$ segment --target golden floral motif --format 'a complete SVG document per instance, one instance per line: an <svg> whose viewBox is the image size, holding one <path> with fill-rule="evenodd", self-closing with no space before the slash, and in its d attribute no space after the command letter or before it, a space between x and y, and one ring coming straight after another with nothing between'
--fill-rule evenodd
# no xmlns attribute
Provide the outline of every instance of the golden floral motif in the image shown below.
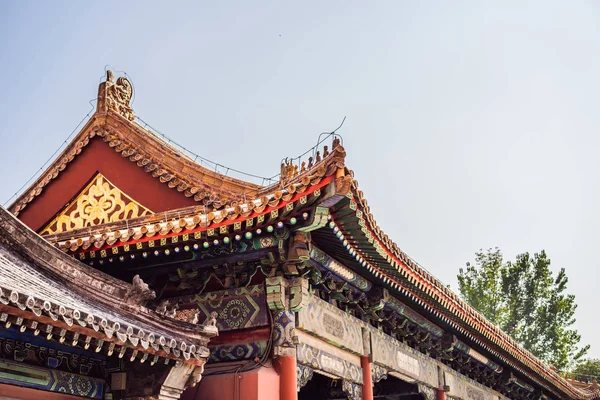
<svg viewBox="0 0 600 400"><path fill-rule="evenodd" d="M75 229L99 225L112 222L144 216L153 213L148 209L141 205L122 192L106 179L103 175L98 173L92 181L77 197L75 201L60 214L47 226L41 232L42 235L59 233Z"/></svg>

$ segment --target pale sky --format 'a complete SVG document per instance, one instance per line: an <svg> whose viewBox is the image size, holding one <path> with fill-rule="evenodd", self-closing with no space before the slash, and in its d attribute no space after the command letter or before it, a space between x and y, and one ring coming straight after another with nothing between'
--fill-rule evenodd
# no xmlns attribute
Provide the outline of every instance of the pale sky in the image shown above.
<svg viewBox="0 0 600 400"><path fill-rule="evenodd" d="M431 2L386 1L220 2L45 2L0 0L0 158L4 171L0 193L2 204L54 153L89 110L106 65L128 73L135 87L134 111L154 127L199 154L231 167L266 177L277 174L282 157L299 155L313 145L321 132L334 130L344 116L348 117L340 132L348 154L347 165L353 170L380 226L402 249L440 279L456 290L456 272L481 248L500 247L511 260L518 252L546 250L555 268L565 267L578 303L576 327L592 347L590 356L600 357L598 330L600 261L595 249L600 230L600 138L595 131L600 125L600 3L575 1Z"/></svg>

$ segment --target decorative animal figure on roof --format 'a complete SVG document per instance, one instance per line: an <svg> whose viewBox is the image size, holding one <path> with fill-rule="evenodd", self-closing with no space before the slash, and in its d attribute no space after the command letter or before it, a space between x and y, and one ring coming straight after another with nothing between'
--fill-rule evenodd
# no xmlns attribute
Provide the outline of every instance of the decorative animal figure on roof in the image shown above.
<svg viewBox="0 0 600 400"><path fill-rule="evenodd" d="M199 320L200 310L198 309L196 309L189 317L187 322L194 324L198 324Z"/></svg>
<svg viewBox="0 0 600 400"><path fill-rule="evenodd" d="M167 310L164 315L167 317L171 318L175 318L177 314L177 310L179 309L179 304L174 304L173 307Z"/></svg>
<svg viewBox="0 0 600 400"><path fill-rule="evenodd" d="M334 137L332 145L332 149L333 149L337 148L340 144L340 139L338 137Z"/></svg>
<svg viewBox="0 0 600 400"><path fill-rule="evenodd" d="M204 325L208 327L216 327L218 313L213 311L210 315L210 318L208 318Z"/></svg>
<svg viewBox="0 0 600 400"><path fill-rule="evenodd" d="M135 275L133 279L132 285L127 291L124 300L127 305L138 307L144 307L148 301L155 299L156 295L155 291L151 290L148 285L141 279L139 275Z"/></svg>
<svg viewBox="0 0 600 400"><path fill-rule="evenodd" d="M280 180L283 182L289 181L292 178L298 174L298 166L293 164L292 160L289 160L287 157L281 165L281 169Z"/></svg>
<svg viewBox="0 0 600 400"><path fill-rule="evenodd" d="M170 301L167 299L163 300L162 300L156 309L156 313L164 316L167 312L167 310L170 304Z"/></svg>

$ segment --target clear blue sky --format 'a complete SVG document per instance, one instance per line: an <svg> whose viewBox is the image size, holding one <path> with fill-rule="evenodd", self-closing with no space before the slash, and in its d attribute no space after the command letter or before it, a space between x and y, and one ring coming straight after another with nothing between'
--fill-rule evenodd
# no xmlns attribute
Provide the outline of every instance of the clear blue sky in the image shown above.
<svg viewBox="0 0 600 400"><path fill-rule="evenodd" d="M555 268L565 267L579 304L576 326L592 346L591 356L600 357L598 322L600 263L597 251L600 229L599 95L600 91L600 3L575 1L503 2L411 2L393 1L235 2L66 2L0 1L0 122L2 179L0 202L9 198L60 145L89 109L106 64L128 73L137 89L133 110L150 124L199 154L235 168L268 177L278 172L281 157L297 155L312 146L321 132L335 129L344 115L348 117L341 132L348 154L347 165L353 169L381 227L411 256L456 290L456 272L480 248L499 246L512 259L518 252L547 250Z"/></svg>

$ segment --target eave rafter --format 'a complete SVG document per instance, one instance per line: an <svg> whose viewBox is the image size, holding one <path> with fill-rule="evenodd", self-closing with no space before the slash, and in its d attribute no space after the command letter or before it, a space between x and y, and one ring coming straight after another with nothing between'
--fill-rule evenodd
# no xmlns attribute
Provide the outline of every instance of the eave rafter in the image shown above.
<svg viewBox="0 0 600 400"><path fill-rule="evenodd" d="M235 235L267 228L269 226L275 226L284 221L292 221L294 225L298 219L307 220L310 214L301 211L318 201L323 201L327 195L322 189L332 182L333 176L321 178L318 184L307 188L290 196L285 201L283 195L275 201L255 202L245 206L243 213L236 213L231 210L225 210L207 213L194 208L140 218L123 222L99 226L90 233L90 229L72 231L64 234L47 236L46 240L62 250L74 254L94 252L122 247L129 251L129 246L138 246L151 241L164 245L176 238L181 241L193 240L213 240L220 236L231 234Z"/></svg>
<svg viewBox="0 0 600 400"><path fill-rule="evenodd" d="M311 288L320 297L329 302L334 301L338 308L380 329L385 333L422 353L438 360L490 387L501 381L503 369L496 363L476 351L439 326L433 323L390 294L387 289L375 286L322 251L313 244L310 250L311 259L304 265L298 268L299 275L308 279ZM515 380L519 385L526 386L524 382ZM498 387L497 389L506 392L507 388ZM330 251L336 246L327 246Z"/></svg>

